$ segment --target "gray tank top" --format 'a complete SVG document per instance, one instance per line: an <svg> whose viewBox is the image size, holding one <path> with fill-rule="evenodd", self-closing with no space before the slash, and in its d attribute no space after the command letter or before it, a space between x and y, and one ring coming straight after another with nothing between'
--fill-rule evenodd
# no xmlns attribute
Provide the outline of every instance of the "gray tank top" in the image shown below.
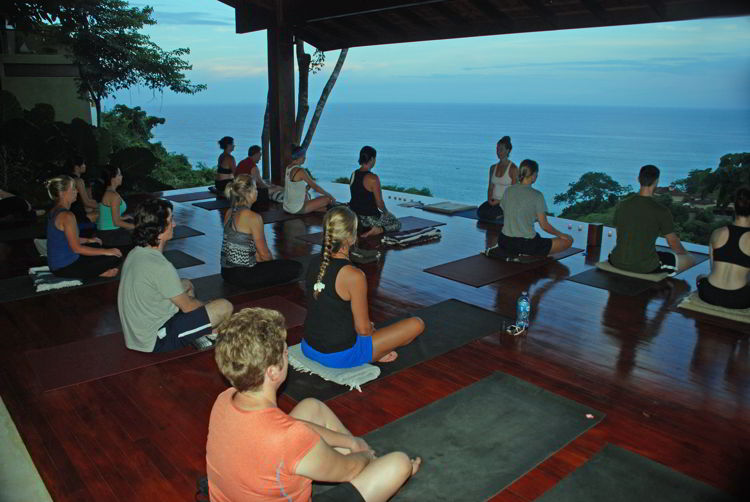
<svg viewBox="0 0 750 502"><path fill-rule="evenodd" d="M253 238L251 234L238 231L235 227L234 221L235 215L239 210L246 209L251 209L247 206L238 206L233 208L230 216L224 226L223 240L220 257L220 264L222 268L243 267L253 267L256 263L256 247Z"/></svg>

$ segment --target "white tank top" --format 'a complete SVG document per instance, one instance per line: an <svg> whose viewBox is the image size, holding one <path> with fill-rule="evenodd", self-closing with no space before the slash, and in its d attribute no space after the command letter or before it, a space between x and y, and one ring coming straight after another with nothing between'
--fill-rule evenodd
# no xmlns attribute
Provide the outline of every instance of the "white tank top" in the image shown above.
<svg viewBox="0 0 750 502"><path fill-rule="evenodd" d="M307 185L304 180L298 181L292 181L291 176L297 166L291 166L286 168L285 177L283 208L286 212L295 214L302 210L306 199L306 189Z"/></svg>
<svg viewBox="0 0 750 502"><path fill-rule="evenodd" d="M510 169L513 164L511 161L502 176L496 176L496 170L497 164L492 166L491 182L494 188L493 195L493 199L502 200L504 194L507 188L512 184L512 180L509 173Z"/></svg>

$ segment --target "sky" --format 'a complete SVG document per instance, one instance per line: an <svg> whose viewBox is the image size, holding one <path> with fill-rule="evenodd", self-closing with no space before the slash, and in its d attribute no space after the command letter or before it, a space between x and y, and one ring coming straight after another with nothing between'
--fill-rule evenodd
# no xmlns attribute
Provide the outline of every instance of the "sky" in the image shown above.
<svg viewBox="0 0 750 502"><path fill-rule="evenodd" d="M750 16L691 21L518 34L351 48L329 102L494 103L750 109ZM131 105L264 103L267 91L266 31L244 34L235 34L234 9L216 0L157 0L151 4L157 24L144 30L165 51L187 46L192 52L187 58L194 67L187 75L195 83L206 83L209 89L193 96L156 93L141 87L118 93L117 102ZM326 52L326 69L310 78L310 103L315 103L340 51ZM146 3L131 2L142 8Z"/></svg>

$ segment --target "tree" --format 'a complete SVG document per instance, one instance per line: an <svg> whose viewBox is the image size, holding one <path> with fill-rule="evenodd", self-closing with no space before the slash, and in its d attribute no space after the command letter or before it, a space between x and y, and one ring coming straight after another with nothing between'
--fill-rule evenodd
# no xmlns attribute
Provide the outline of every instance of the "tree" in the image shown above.
<svg viewBox="0 0 750 502"><path fill-rule="evenodd" d="M179 93L194 94L206 88L204 84L192 84L183 73L193 68L182 58L191 52L186 47L165 52L147 36L138 32L145 26L156 24L151 7L130 7L125 0L66 0L62 2L37 1L16 3L7 14L8 19L24 29L37 31L70 49L73 62L79 68L78 90L81 97L89 98L94 102L97 112L97 125L101 124L101 100L116 91L138 85L143 85L155 91L166 89Z"/></svg>
<svg viewBox="0 0 750 502"><path fill-rule="evenodd" d="M317 73L323 68L325 61L325 53L316 49L312 56L305 52L303 39L296 38L295 43L295 49L299 76L297 112L295 120L295 129L294 133L295 143L307 149L312 140L327 100L335 85L348 53L348 48L342 49L332 72L321 94L304 139L302 140L303 129L309 109L308 99L309 75ZM263 155L263 174L267 174L269 170L269 158L267 154L270 134L270 95L269 93L264 116L264 124L261 138Z"/></svg>
<svg viewBox="0 0 750 502"><path fill-rule="evenodd" d="M750 184L750 153L738 153L736 154L727 154L721 157L719 164L716 170L707 176L704 182L706 193L717 193L717 206L720 208L726 208L733 200L735 191L739 186Z"/></svg>
<svg viewBox="0 0 750 502"><path fill-rule="evenodd" d="M686 178L678 179L671 183L671 187L682 191L691 195L698 195L703 196L706 192L706 181L710 176L712 169L708 168L704 170L691 170Z"/></svg>
<svg viewBox="0 0 750 502"><path fill-rule="evenodd" d="M622 186L605 173L597 172L587 172L581 176L577 182L569 184L569 188L566 192L555 195L554 200L555 204L564 203L571 205L583 202L593 202L600 206L603 202L616 202L619 197L633 190L630 186Z"/></svg>

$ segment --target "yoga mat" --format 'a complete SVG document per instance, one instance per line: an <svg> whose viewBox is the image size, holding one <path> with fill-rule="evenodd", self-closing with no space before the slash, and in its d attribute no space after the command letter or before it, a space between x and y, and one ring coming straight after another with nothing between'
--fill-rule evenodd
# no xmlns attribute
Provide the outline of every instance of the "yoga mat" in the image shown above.
<svg viewBox="0 0 750 502"><path fill-rule="evenodd" d="M99 277L91 279L82 280L83 284L75 286L45 291L36 292L33 281L29 275L24 275L16 277L0 280L0 303L14 301L32 297L42 296L50 294L64 293L73 290L95 285L119 280L119 276L111 278L105 278ZM163 255L178 269L185 268L197 265L203 264L204 262L179 250L166 250Z"/></svg>
<svg viewBox="0 0 750 502"><path fill-rule="evenodd" d="M575 248L570 248L547 258L542 258L537 260L525 262L509 262L480 254L425 269L423 271L464 284L476 287L480 287L500 280L544 265L552 260L559 260L583 251L583 249Z"/></svg>
<svg viewBox="0 0 750 502"><path fill-rule="evenodd" d="M264 224L279 222L302 217L305 214L293 214L285 212L281 206L275 208L271 208L267 210L258 212L261 216L263 220Z"/></svg>
<svg viewBox="0 0 750 502"><path fill-rule="evenodd" d="M171 240L175 240L180 239L201 235L205 235L204 233L191 227L184 225L177 225L173 231L173 236Z"/></svg>
<svg viewBox="0 0 750 502"><path fill-rule="evenodd" d="M479 220L479 217L477 215L477 210L478 209L475 208L453 213L451 216L455 216L467 218L477 220Z"/></svg>
<svg viewBox="0 0 750 502"><path fill-rule="evenodd" d="M188 193L165 196L164 198L175 202L187 202L197 200L201 200L210 198L214 198L217 196L215 194L207 190L203 191L195 192Z"/></svg>
<svg viewBox="0 0 750 502"><path fill-rule="evenodd" d="M604 271L595 268L580 273L566 278L567 280L605 290L618 294L628 296L637 296L655 286L664 282L655 282L647 280ZM693 267L709 259L709 255L701 253L690 252L695 261ZM664 250L668 249L657 246L657 250ZM689 268L679 272L682 273Z"/></svg>
<svg viewBox="0 0 750 502"><path fill-rule="evenodd" d="M198 353L193 347L186 347L173 352L161 353L146 353L129 350L125 347L123 333L113 333L108 335L89 338L57 346L28 351L25 355L41 387L44 392L94 380ZM285 316L287 329L298 326L303 322L306 313L305 309L279 296L273 296L255 300L236 306L235 310L250 307L262 307L279 311Z"/></svg>
<svg viewBox="0 0 750 502"><path fill-rule="evenodd" d="M215 274L190 280L193 282L197 297L204 301L219 298L226 298L235 296L242 293L245 293L251 290L225 282L220 274ZM304 256L288 258L302 263L303 267L300 277L289 283L292 283L304 279L307 268L312 258L312 255L304 255Z"/></svg>
<svg viewBox="0 0 750 502"><path fill-rule="evenodd" d="M446 223L412 216L406 216L406 217L399 218L402 224L400 232L442 226ZM323 235L322 231L317 233L298 235L297 238L313 244L322 244ZM388 235L389 233L384 234Z"/></svg>
<svg viewBox="0 0 750 502"><path fill-rule="evenodd" d="M230 201L224 198L220 198L213 200L204 202L194 203L192 205L208 210L225 209L230 207Z"/></svg>
<svg viewBox="0 0 750 502"><path fill-rule="evenodd" d="M610 444L608 444L591 459L538 498L537 502L582 502L606 500L612 502L650 501L655 500L662 502L712 502L731 501L738 500L706 484L642 456Z"/></svg>
<svg viewBox="0 0 750 502"><path fill-rule="evenodd" d="M8 242L18 240L41 238L46 238L46 223L44 224L35 224L32 226L26 226L6 228L0 229L0 242Z"/></svg>
<svg viewBox="0 0 750 502"><path fill-rule="evenodd" d="M497 372L461 390L382 427L364 436L370 447L381 454L395 450L402 450L411 457L422 456L421 470L390 500L395 501L483 501L498 493L602 420L604 414L574 401L569 400L507 374ZM609 500L609 492L601 491L598 500ZM640 476L630 475L634 483L642 481ZM316 487L316 491L324 492L328 487ZM659 500L654 497L645 497L640 500Z"/></svg>
<svg viewBox="0 0 750 502"><path fill-rule="evenodd" d="M470 342L501 331L504 323L510 325L512 321L490 311L457 300L451 299L416 311L412 314L421 318L426 326L424 333L409 345L397 349L399 356L396 361L389 363L376 363L381 369L380 379L440 355ZM349 391L347 387L325 380L316 375L299 372L291 368L282 392L299 401L307 397L314 397L321 400L326 400ZM400 319L394 319L384 323L378 323L378 328L394 323Z"/></svg>

